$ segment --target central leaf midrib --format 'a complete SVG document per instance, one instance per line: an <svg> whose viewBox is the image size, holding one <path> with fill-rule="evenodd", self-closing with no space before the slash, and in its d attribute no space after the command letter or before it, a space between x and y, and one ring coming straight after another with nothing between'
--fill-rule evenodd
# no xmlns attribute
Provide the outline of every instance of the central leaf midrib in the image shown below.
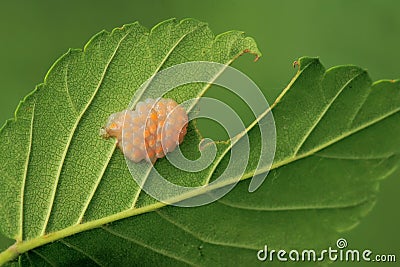
<svg viewBox="0 0 400 267"><path fill-rule="evenodd" d="M90 230L115 221L146 213L158 210L166 205L165 203L157 202L157 203L147 206L135 209L130 209L99 219L81 224L71 226L58 231L57 232L49 233L45 239L43 235L36 238L21 243L23 246L23 252L27 251L34 248L78 233ZM230 183L223 183L219 187L213 186L212 190L225 186ZM176 202L187 198L184 197L176 200ZM242 181L250 177L242 177ZM327 209L338 208L336 207L328 207ZM197 194L192 194L192 197L196 195ZM363 205L362 201L359 205ZM340 208L348 208L344 206ZM356 207L358 204L352 206ZM400 109L396 111L397 113ZM171 200L172 204L174 202ZM206 191L202 193L206 193Z"/></svg>

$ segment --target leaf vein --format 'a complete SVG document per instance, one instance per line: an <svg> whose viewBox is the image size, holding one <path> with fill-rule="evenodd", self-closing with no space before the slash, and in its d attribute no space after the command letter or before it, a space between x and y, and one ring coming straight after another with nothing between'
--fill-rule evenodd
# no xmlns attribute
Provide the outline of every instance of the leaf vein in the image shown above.
<svg viewBox="0 0 400 267"><path fill-rule="evenodd" d="M323 119L328 112L334 103L342 93L347 86L358 77L364 73L365 72L361 72L356 75L347 81L339 90L324 109L317 119L315 123L311 126L310 130L308 131L294 151L294 155L297 155L299 151L300 151L304 144L308 139L311 135L312 133L319 124Z"/></svg>
<svg viewBox="0 0 400 267"><path fill-rule="evenodd" d="M207 24L202 24L197 26L192 30L182 35L174 44L169 50L163 58L159 65L158 65L153 73L150 77L146 86L143 86L142 90L138 93L135 94L136 98L134 99L129 107L129 109L133 109L133 108L137 103L140 99L149 85L152 81L155 76L165 63L176 48L189 34L193 33L200 28L205 26Z"/></svg>
<svg viewBox="0 0 400 267"><path fill-rule="evenodd" d="M217 160L213 167L212 167L206 180L206 184L209 184L210 179L211 179L214 172L224 157L231 149L235 144L239 142L242 137L244 136L253 128L266 116L270 113L273 109L281 100L284 96L289 90L295 82L300 75L302 73L308 68L309 68L312 63L310 63L305 66L302 70L298 71L296 75L276 99L272 105L265 111L256 118L245 130L233 137L229 145L222 153L220 157ZM253 172L249 172L253 174L252 176L256 175L257 174Z"/></svg>
<svg viewBox="0 0 400 267"><path fill-rule="evenodd" d="M24 198L26 182L28 172L29 168L29 164L31 156L32 145L33 135L33 128L35 113L35 104L34 102L32 109L32 114L30 126L29 137L29 146L27 155L24 168L24 174L21 187L21 196L20 217L18 238L19 240L16 241L22 241L23 237L23 218L24 202Z"/></svg>
<svg viewBox="0 0 400 267"><path fill-rule="evenodd" d="M144 248L148 249L161 255L164 256L168 257L177 261L185 263L191 266L196 266L195 264L187 260L174 255L172 255L168 253L167 252L153 247L134 239L130 237L124 236L124 235L113 230L109 229L109 227L102 226L101 229L102 229L112 235L118 237L143 247Z"/></svg>
<svg viewBox="0 0 400 267"><path fill-rule="evenodd" d="M254 247L240 246L236 244L232 244L219 242L203 238L193 232L183 225L175 221L169 217L162 214L162 212L158 210L154 211L162 218L166 221L179 228L183 231L191 235L195 238L204 243L207 243L213 245L228 247L229 247L250 250L258 249Z"/></svg>
<svg viewBox="0 0 400 267"><path fill-rule="evenodd" d="M74 106L69 90L68 79L68 75L69 61L65 67L65 76L64 80L65 88L68 100L75 115L76 116L78 116L79 113L78 112L75 105Z"/></svg>
<svg viewBox="0 0 400 267"><path fill-rule="evenodd" d="M290 163L307 157L313 155L318 152L352 135L362 131L369 127L386 119L394 115L399 112L400 112L400 108L398 108L391 112L389 112L373 120L368 123L363 124L351 131L344 133L336 138L335 138L328 142L326 142L315 148L303 154L297 156L284 159L279 162L273 164L271 168L267 170L265 169L260 169L257 173L253 174L255 175L266 172L266 171L276 169L280 167ZM244 176L244 178L250 178L245 176Z"/></svg>
<svg viewBox="0 0 400 267"><path fill-rule="evenodd" d="M98 260L94 257L87 253L83 250L79 248L64 240L60 240L60 244L61 243L65 246L69 248L71 248L76 251L88 258L93 262L99 266L105 266Z"/></svg>
<svg viewBox="0 0 400 267"><path fill-rule="evenodd" d="M41 253L40 254L37 250L33 249L34 250L30 250L41 258L47 263L51 266L56 267L57 265L55 264L46 257Z"/></svg>
<svg viewBox="0 0 400 267"><path fill-rule="evenodd" d="M367 203L367 202L372 201L368 198L365 198L360 201L353 203L345 204L341 205L311 206L303 206L299 207L299 206L276 207L266 208L268 207L255 207L245 206L237 204L234 204L228 201L224 200L218 200L219 203L225 206L233 208L251 211L275 212L295 211L314 210L320 210L341 209L354 208L360 206Z"/></svg>
<svg viewBox="0 0 400 267"><path fill-rule="evenodd" d="M30 266L34 266L34 265L30 257L28 252L24 253L24 254L28 260L28 261L30 265ZM19 262L19 266L22 266L21 262L20 264Z"/></svg>
<svg viewBox="0 0 400 267"><path fill-rule="evenodd" d="M55 198L58 183L65 160L68 151L74 135L78 126L78 125L87 109L88 109L97 94L98 91L103 83L105 77L108 69L116 54L121 45L122 41L130 34L130 29L119 41L105 67L98 83L91 97L88 102L83 109L76 120L74 125L70 133L65 149L64 149L62 157L58 170L54 185L54 189L51 195L51 199L47 215L45 221L43 225L42 232L41 234L44 235L46 230L47 225L49 221L51 213Z"/></svg>
<svg viewBox="0 0 400 267"><path fill-rule="evenodd" d="M368 157L352 156L334 155L325 154L319 153L315 153L314 156L322 158L330 159L347 160L385 160L390 158L398 154L393 153L386 155L379 156L375 157L367 156Z"/></svg>
<svg viewBox="0 0 400 267"><path fill-rule="evenodd" d="M352 126L360 112L364 106L372 91L373 90L369 90L365 97L364 98L361 104L357 109L356 111L350 119L349 124L347 125Z"/></svg>

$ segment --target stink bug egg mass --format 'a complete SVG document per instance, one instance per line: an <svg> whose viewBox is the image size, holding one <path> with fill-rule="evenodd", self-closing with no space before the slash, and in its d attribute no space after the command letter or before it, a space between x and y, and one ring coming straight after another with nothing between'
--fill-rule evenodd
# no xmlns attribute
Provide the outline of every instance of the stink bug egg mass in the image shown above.
<svg viewBox="0 0 400 267"><path fill-rule="evenodd" d="M117 141L118 146L129 160L135 162L139 162L144 159L153 163L159 158L164 157L166 153L171 152L182 142L187 131L188 117L185 110L172 99L147 99L137 104L135 110L125 110L110 115L106 124L102 131L104 137L115 137Z"/></svg>

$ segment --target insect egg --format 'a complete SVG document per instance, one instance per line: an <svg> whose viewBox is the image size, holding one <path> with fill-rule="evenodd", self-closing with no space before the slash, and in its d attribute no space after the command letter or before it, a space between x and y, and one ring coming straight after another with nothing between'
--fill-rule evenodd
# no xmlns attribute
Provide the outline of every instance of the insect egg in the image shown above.
<svg viewBox="0 0 400 267"><path fill-rule="evenodd" d="M117 145L128 159L134 162L139 162L144 159L153 163L159 158L164 157L166 153L171 152L182 142L187 131L188 117L185 110L172 99L147 99L137 104L135 110L125 110L110 115L102 133L104 137L115 137L117 141Z"/></svg>

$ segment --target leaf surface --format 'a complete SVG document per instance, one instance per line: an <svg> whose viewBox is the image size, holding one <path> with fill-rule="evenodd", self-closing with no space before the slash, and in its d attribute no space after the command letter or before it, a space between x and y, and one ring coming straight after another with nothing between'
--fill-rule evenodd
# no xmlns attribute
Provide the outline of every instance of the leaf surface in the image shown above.
<svg viewBox="0 0 400 267"><path fill-rule="evenodd" d="M400 85L399 81L381 81L373 84L365 71L355 66L342 66L326 70L316 58L300 58L298 73L272 106L277 130L277 149L274 163L267 179L255 193L248 193L249 177L266 174L269 168L262 168L255 174L261 141L258 129L254 124L247 129L252 151L246 173L239 184L225 197L211 204L195 208L164 207L141 191L132 179L121 152L115 149L115 141L101 139L97 133L110 114L127 107L137 87L161 69L186 61L205 60L229 64L245 51L260 55L254 42L240 32L232 31L215 37L206 24L192 20L169 20L158 25L149 32L137 23L125 26L110 33L102 32L91 39L83 51L71 50L54 64L43 83L20 104L14 120L8 121L1 131L0 195L1 199L0 228L8 236L19 242L1 255L0 259L10 259L15 255L15 247L21 254L19 260L21 264L66 265L78 264L99 265L216 265L257 264L256 252L266 244L273 249L327 248L344 231L351 229L373 207L380 180L390 175L399 166L399 136ZM230 143L221 143L214 164L200 173L184 173L169 167L166 160L157 161L156 168L169 175L175 183L197 186L214 179L222 172L229 158L230 145L241 146L242 138ZM173 90L169 96L180 102L204 94L208 84L190 84ZM181 150L190 158L196 158L199 153L197 146L199 138L192 123ZM267 110L256 121L261 121L271 110Z"/></svg>

